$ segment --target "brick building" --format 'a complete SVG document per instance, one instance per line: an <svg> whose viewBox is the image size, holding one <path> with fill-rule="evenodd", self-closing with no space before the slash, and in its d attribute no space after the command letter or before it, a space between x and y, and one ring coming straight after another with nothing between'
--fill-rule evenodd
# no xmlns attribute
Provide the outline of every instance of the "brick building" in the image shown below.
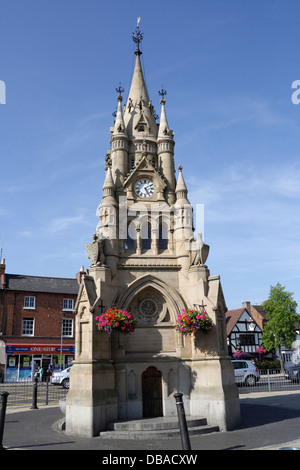
<svg viewBox="0 0 300 470"><path fill-rule="evenodd" d="M73 310L79 288L79 279L32 276L6 273L5 259L0 262L0 366L6 380L30 377L34 374L36 367L43 366L44 370L47 370L49 363L53 363L55 368L63 368L73 361L75 349L75 326Z"/></svg>

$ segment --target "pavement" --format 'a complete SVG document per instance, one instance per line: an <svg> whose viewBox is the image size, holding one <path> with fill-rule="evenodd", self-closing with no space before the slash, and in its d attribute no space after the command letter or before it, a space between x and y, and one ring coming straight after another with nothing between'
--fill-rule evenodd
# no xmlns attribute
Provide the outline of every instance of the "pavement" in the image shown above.
<svg viewBox="0 0 300 470"><path fill-rule="evenodd" d="M123 463L136 467L138 462L146 463L154 463L151 459L153 455L172 454L182 451L181 438L169 438L145 440L121 439L109 439L101 437L90 438L81 436L68 435L59 430L58 423L63 416L59 406L45 405L36 409L7 407L3 438L3 446L8 451L23 450L95 450L102 451L104 458L116 458L121 455L141 456L135 463L114 461L102 461L102 463ZM233 431L214 433L190 437L191 449L196 456L200 450L281 450L288 448L294 448L300 451L300 391L294 391L240 394L240 403L242 422L241 427ZM146 461L146 455L151 457Z"/></svg>

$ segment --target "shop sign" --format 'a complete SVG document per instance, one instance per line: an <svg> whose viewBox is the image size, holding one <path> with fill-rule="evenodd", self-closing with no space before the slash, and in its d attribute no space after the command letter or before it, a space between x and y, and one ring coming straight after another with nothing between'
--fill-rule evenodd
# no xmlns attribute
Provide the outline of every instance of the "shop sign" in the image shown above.
<svg viewBox="0 0 300 470"><path fill-rule="evenodd" d="M61 345L28 345L24 344L20 345L15 345L7 344L6 347L6 354L10 355L13 354L30 354L34 355L43 354L54 354L58 355L61 351ZM71 345L63 345L62 352L64 354L75 354L75 346Z"/></svg>

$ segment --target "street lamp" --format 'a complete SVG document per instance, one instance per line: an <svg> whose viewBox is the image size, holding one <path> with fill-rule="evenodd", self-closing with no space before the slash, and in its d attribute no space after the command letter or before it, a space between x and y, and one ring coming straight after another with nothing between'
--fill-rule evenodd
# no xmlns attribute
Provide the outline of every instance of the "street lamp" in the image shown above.
<svg viewBox="0 0 300 470"><path fill-rule="evenodd" d="M63 329L64 317L64 313L62 313L62 317L61 332L61 339L60 356L60 370L62 370L63 356L63 348L62 350L63 342Z"/></svg>

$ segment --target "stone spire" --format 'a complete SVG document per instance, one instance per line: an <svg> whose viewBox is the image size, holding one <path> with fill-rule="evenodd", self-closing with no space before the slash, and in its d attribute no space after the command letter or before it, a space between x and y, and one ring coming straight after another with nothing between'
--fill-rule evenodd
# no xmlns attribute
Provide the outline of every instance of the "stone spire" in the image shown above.
<svg viewBox="0 0 300 470"><path fill-rule="evenodd" d="M117 90L119 94L118 99L118 103L115 122L112 135L123 134L127 136L123 117L122 104L123 99L121 93L125 91L124 90L120 85Z"/></svg>
<svg viewBox="0 0 300 470"><path fill-rule="evenodd" d="M175 201L175 180L174 157L174 146L173 131L170 130L167 119L165 107L166 100L165 99L165 95L168 93L163 89L157 93L161 96L160 104L161 104L160 124L159 125L157 141L157 147L159 162L160 169L166 181L167 185L165 194L166 196L166 200L169 204L173 204Z"/></svg>
<svg viewBox="0 0 300 470"><path fill-rule="evenodd" d="M161 89L163 91L159 92L161 96L163 96L161 100L160 99L161 109L160 122L159 126L158 135L158 140L163 139L164 139L171 136L170 130L167 119L165 107L166 99L165 101L164 95L166 94L165 90Z"/></svg>
<svg viewBox="0 0 300 470"><path fill-rule="evenodd" d="M177 168L179 172L175 191L176 197L176 201L174 206L176 210L175 224L174 229L174 235L176 240L178 241L181 239L185 240L189 240L193 235L194 228L193 225L193 208L188 199L187 196L188 191L183 177L182 170L182 165Z"/></svg>
<svg viewBox="0 0 300 470"><path fill-rule="evenodd" d="M112 176L111 170L111 166L112 165L108 164L105 169L106 169L106 174L104 184L103 186L104 196L111 194L111 191L108 190L114 190L115 188Z"/></svg>
<svg viewBox="0 0 300 470"><path fill-rule="evenodd" d="M186 204L190 204L187 197L188 190L187 189L182 172L183 167L179 165L178 170L179 172L175 191L176 195L176 204L182 204L182 205Z"/></svg>
<svg viewBox="0 0 300 470"><path fill-rule="evenodd" d="M120 84L116 90L118 94L118 105L117 109L115 122L111 132L111 137L110 141L111 145L110 161L111 165L111 173L115 188L117 194L123 191L123 185L124 179L128 171L128 141L129 141L125 126L123 115L122 106L122 94L124 91Z"/></svg>
<svg viewBox="0 0 300 470"><path fill-rule="evenodd" d="M115 206L117 206L117 202L115 196L115 185L113 180L111 168L111 164L110 163L105 167L106 172L105 179L103 186L103 197L99 207L110 206L110 205Z"/></svg>
<svg viewBox="0 0 300 470"><path fill-rule="evenodd" d="M154 113L154 109L151 103L145 81L140 58L142 53L140 49L140 44L142 40L142 35L139 30L138 25L135 32L133 35L133 39L137 46L135 53L136 57L135 66L127 102L124 113L124 121L128 136L130 139L139 138L143 132L150 137L157 137L157 125Z"/></svg>

